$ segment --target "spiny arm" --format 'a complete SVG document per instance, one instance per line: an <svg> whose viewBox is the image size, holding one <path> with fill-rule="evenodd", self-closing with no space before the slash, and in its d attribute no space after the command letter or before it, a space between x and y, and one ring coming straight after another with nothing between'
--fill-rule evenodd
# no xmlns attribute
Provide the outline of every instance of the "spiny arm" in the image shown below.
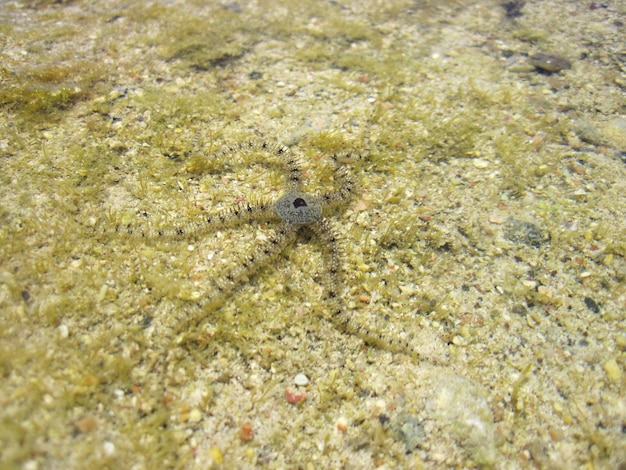
<svg viewBox="0 0 626 470"><path fill-rule="evenodd" d="M415 357L415 348L411 343L411 338L403 332L393 328L393 325L374 315L365 323L358 321L342 309L340 300L342 283L342 275L340 267L341 248L336 233L332 227L324 218L309 226L320 239L324 246L328 248L328 278L327 301L331 310L331 319L338 329L347 333L357 336L367 344L394 352L400 352Z"/></svg>
<svg viewBox="0 0 626 470"><path fill-rule="evenodd" d="M353 196L355 189L355 181L350 173L344 165L346 161L353 161L362 159L361 155L353 153L348 153L344 154L334 154L331 156L334 166L334 176L337 189L333 191L326 192L319 196L327 208L331 208L346 203Z"/></svg>
<svg viewBox="0 0 626 470"><path fill-rule="evenodd" d="M156 227L148 225L127 225L119 224L115 226L114 232L149 238L160 238L169 239L203 235L203 234L252 222L263 222L279 219L276 215L272 204L265 202L259 203L240 203L233 207L226 209L214 214L201 214L194 220L187 220L175 222L163 227Z"/></svg>
<svg viewBox="0 0 626 470"><path fill-rule="evenodd" d="M249 141L228 146L219 151L215 156L218 160L230 155L242 153L261 152L272 155L278 158L282 165L288 189L298 191L302 190L302 175L301 168L302 164L301 160L292 153L288 147L263 141Z"/></svg>
<svg viewBox="0 0 626 470"><path fill-rule="evenodd" d="M284 248L293 242L297 234L297 227L292 224L281 223L271 238L261 244L251 253L238 262L236 266L225 273L217 276L211 282L211 286L203 299L198 301L198 306L204 313L215 311L224 305L237 289L246 284L246 280L254 274L257 270L266 265L272 259L279 255ZM192 327L198 320L199 315L183 315L176 323L177 334L184 334L192 329Z"/></svg>
<svg viewBox="0 0 626 470"><path fill-rule="evenodd" d="M266 241L258 246L232 269L224 275L219 276L213 281L213 291L204 299L198 303L203 310L219 308L230 295L239 287L245 283L247 279L256 271L282 252L285 247L292 243L296 236L297 232L297 227L292 224L285 223L281 223L274 234Z"/></svg>

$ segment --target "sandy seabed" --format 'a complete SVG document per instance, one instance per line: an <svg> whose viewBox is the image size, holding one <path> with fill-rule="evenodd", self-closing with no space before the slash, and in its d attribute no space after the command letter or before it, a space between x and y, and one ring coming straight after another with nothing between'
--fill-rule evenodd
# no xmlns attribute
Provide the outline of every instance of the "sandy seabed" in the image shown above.
<svg viewBox="0 0 626 470"><path fill-rule="evenodd" d="M96 468L626 468L626 59L623 2L296 2L98 1L4 1L0 7L0 322L0 469ZM277 199L288 187L278 155L244 148L248 141L287 146L293 152L307 193L325 194L342 183L332 164L333 156L356 183L347 203L324 207L324 216L337 241L304 230L276 256L260 256L276 235L277 221L243 219L239 222L199 229L208 216ZM157 233L192 221L190 236L164 239ZM335 303L354 326L347 329L333 317ZM341 273L339 285L330 272L335 251ZM205 309L203 299L219 295L225 285L228 293ZM244 260L254 260L254 268L241 275ZM328 290L337 289L338 301L328 302Z"/></svg>

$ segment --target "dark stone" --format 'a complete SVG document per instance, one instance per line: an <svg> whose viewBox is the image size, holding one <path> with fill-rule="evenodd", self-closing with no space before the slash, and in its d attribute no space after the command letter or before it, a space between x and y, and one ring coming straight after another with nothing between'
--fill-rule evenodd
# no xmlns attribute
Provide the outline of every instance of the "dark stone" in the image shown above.
<svg viewBox="0 0 626 470"><path fill-rule="evenodd" d="M593 299L589 297L584 297L584 302L587 308L592 312L596 314L600 313L600 308L598 304Z"/></svg>

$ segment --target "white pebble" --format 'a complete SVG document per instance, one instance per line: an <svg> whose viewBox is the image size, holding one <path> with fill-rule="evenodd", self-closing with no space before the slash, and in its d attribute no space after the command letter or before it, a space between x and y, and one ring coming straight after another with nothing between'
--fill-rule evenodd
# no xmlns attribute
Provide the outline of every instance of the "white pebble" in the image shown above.
<svg viewBox="0 0 626 470"><path fill-rule="evenodd" d="M308 377L304 374L302 373L298 373L294 378L294 383L298 386L304 386L308 385L309 381Z"/></svg>
<svg viewBox="0 0 626 470"><path fill-rule="evenodd" d="M35 460L32 460L25 462L22 467L25 470L38 470L39 466L37 461Z"/></svg>
<svg viewBox="0 0 626 470"><path fill-rule="evenodd" d="M202 412L197 408L193 408L189 414L189 415L188 419L190 423L197 423L201 421L202 417Z"/></svg>
<svg viewBox="0 0 626 470"><path fill-rule="evenodd" d="M63 324L61 324L58 328L59 333L62 339L68 338L69 332L67 325Z"/></svg>
<svg viewBox="0 0 626 470"><path fill-rule="evenodd" d="M106 456L110 456L114 454L116 449L114 444L112 442L106 441L103 444L103 449L104 453Z"/></svg>

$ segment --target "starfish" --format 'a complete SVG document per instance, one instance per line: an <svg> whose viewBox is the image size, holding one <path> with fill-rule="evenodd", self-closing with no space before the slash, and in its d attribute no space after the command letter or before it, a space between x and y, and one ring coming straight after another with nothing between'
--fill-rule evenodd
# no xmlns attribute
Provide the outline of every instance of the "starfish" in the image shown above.
<svg viewBox="0 0 626 470"><path fill-rule="evenodd" d="M248 142L225 148L213 156L217 159L240 152L264 152L278 157L283 163L287 189L276 201L241 202L230 208L213 214L201 214L198 219L173 222L162 228L149 226L117 225L114 231L144 238L178 239L201 236L208 233L253 223L272 223L276 225L274 234L262 245L257 247L233 269L212 280L213 290L197 303L202 310L216 310L257 270L270 262L295 240L299 233L309 231L319 238L328 251L330 262L328 268L330 281L326 295L336 315L340 315L339 300L339 288L341 284L340 261L341 252L336 232L324 214L349 201L354 191L354 181L340 161L349 161L359 156L349 153L331 156L334 167L335 190L316 195L303 192L303 180L299 162L287 147L264 142Z"/></svg>
<svg viewBox="0 0 626 470"><path fill-rule="evenodd" d="M318 194L305 193L300 161L287 147L265 142L249 142L227 147L212 156L219 159L243 152L263 152L277 158L282 162L286 183L286 190L276 201L241 202L232 207L216 213L202 214L196 219L173 222L164 227L117 225L114 231L146 238L178 239L201 236L208 233L258 223L267 223L276 226L272 236L246 256L233 268L211 280L211 286L203 297L196 301L202 311L216 311L258 270L269 263L297 239L299 234L311 234L317 237L326 251L328 279L325 298L330 310L330 318L340 330L357 335L366 342L386 349L405 351L409 349L407 341L393 332L379 319L374 320L376 329L357 322L342 308L341 289L343 278L341 245L336 231L328 219L328 214L349 201L355 192L355 182L344 163L363 158L357 153L332 154L329 159L333 162L334 189ZM177 330L187 330L193 319L189 316L177 325Z"/></svg>

